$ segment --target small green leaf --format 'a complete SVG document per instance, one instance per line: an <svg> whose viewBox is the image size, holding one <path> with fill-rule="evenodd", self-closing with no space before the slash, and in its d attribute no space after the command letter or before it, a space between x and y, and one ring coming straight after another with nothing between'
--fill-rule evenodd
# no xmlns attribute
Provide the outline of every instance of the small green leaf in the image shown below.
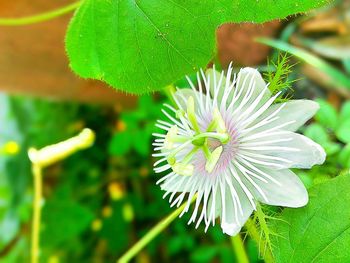
<svg viewBox="0 0 350 263"><path fill-rule="evenodd" d="M109 148L108 149L110 154L113 155L120 156L125 154L131 149L132 143L132 138L128 132L126 131L122 132L118 132L115 134L113 136L109 144Z"/></svg>
<svg viewBox="0 0 350 263"><path fill-rule="evenodd" d="M218 252L218 248L214 246L201 246L195 250L191 255L191 261L194 262L211 262L211 260L215 257Z"/></svg>
<svg viewBox="0 0 350 263"><path fill-rule="evenodd" d="M307 189L308 189L313 186L313 180L311 176L306 172L303 171L303 170L299 170L296 172L298 176L301 180Z"/></svg>
<svg viewBox="0 0 350 263"><path fill-rule="evenodd" d="M321 145L330 141L329 135L328 134L325 128L318 123L314 123L308 126L307 126L303 134Z"/></svg>
<svg viewBox="0 0 350 263"><path fill-rule="evenodd" d="M312 187L309 193L310 200L306 207L294 209L288 208L283 211L280 220L272 223L272 230L280 235L273 240L274 250L274 255L277 263L289 263L296 262L300 263L319 262L350 262L350 251L348 248L350 241L350 209L347 208L350 201L350 174L339 176L324 183L319 184Z"/></svg>
<svg viewBox="0 0 350 263"><path fill-rule="evenodd" d="M320 145L324 148L324 149L326 152L327 156L329 156L333 155L337 153L341 150L342 146L340 144L336 143L329 141L331 142L327 142L323 144Z"/></svg>
<svg viewBox="0 0 350 263"><path fill-rule="evenodd" d="M343 104L341 109L339 118L339 122L342 122L350 119L350 101L348 101Z"/></svg>
<svg viewBox="0 0 350 263"><path fill-rule="evenodd" d="M326 101L322 100L317 100L320 106L320 108L316 115L315 114L315 119L325 127L327 128L331 128L334 131L337 125L337 120L338 118L336 109L330 104Z"/></svg>
<svg viewBox="0 0 350 263"><path fill-rule="evenodd" d="M141 93L158 90L188 74L206 66L215 53L215 29L224 22L262 22L309 10L327 4L328 0L259 0L222 0L218 1L208 0L175 0L171 1L163 0L139 0L135 1L121 0L85 0L76 12L69 26L66 37L66 48L72 70L82 77L103 80L115 88L134 93Z"/></svg>
<svg viewBox="0 0 350 263"><path fill-rule="evenodd" d="M339 161L342 165L342 166L346 168L350 168L350 144L349 144L347 145L346 145L340 153L338 157L339 157Z"/></svg>
<svg viewBox="0 0 350 263"><path fill-rule="evenodd" d="M339 125L336 131L336 135L339 140L345 143L350 143L350 119L347 119L347 120L339 124Z"/></svg>
<svg viewBox="0 0 350 263"><path fill-rule="evenodd" d="M136 132L135 133L134 137L138 139L133 141L134 148L140 155L145 156L145 157L149 155L150 150L151 138L151 134L150 130L153 129L153 124L150 128L149 126Z"/></svg>
<svg viewBox="0 0 350 263"><path fill-rule="evenodd" d="M322 146L325 150L327 154L327 156L330 156L337 153L341 148L341 147L338 143L332 142L329 135L327 131L323 126L318 123L314 123L308 126L307 126L304 132L304 135L308 137Z"/></svg>

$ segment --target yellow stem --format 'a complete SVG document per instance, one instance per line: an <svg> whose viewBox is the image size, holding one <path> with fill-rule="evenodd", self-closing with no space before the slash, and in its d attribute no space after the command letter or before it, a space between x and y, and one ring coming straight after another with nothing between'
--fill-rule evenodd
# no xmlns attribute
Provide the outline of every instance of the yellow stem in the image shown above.
<svg viewBox="0 0 350 263"><path fill-rule="evenodd" d="M84 129L81 133L76 136L53 145L47 146L39 150L32 148L28 149L28 154L29 158L32 163L32 170L34 182L33 212L32 225L31 248L31 263L39 263L40 247L40 232L41 212L43 195L42 192L42 170L46 167L66 158L77 151L90 147L93 143L95 138L94 132L89 129Z"/></svg>
<svg viewBox="0 0 350 263"><path fill-rule="evenodd" d="M135 256L150 242L159 234L174 220L178 217L186 206L188 202L186 202L161 221L150 230L145 235L117 260L117 263L126 263L128 262ZM195 201L197 197L197 195L195 195L193 199L192 198L191 203Z"/></svg>
<svg viewBox="0 0 350 263"><path fill-rule="evenodd" d="M83 1L78 1L76 2L55 10L43 13L36 15L24 17L16 18L0 18L0 25L7 26L18 26L32 24L50 20L68 13L78 8L82 2Z"/></svg>
<svg viewBox="0 0 350 263"><path fill-rule="evenodd" d="M266 241L260 237L260 233L256 226L255 222L251 219L248 219L245 225L245 227L247 230L248 234L256 243L259 247L259 243L261 248L266 246ZM272 254L270 250L268 248L262 255L263 258L266 263L273 263L275 262Z"/></svg>
<svg viewBox="0 0 350 263"><path fill-rule="evenodd" d="M42 169L40 165L35 163L32 164L32 168L34 183L34 187L33 210L32 230L31 251L31 263L37 263L39 259L39 255L40 251L39 252L40 236L40 227L41 215L42 193Z"/></svg>
<svg viewBox="0 0 350 263"><path fill-rule="evenodd" d="M244 245L243 241L240 234L236 234L238 235L231 237L231 241L233 249L234 252L237 259L237 262L242 263L249 263L248 255L247 254Z"/></svg>

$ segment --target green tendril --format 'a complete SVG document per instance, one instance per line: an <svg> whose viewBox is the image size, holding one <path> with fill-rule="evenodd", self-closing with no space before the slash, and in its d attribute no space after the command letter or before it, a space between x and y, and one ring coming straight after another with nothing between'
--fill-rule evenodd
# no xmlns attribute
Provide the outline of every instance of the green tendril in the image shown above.
<svg viewBox="0 0 350 263"><path fill-rule="evenodd" d="M55 18L66 14L76 9L81 5L82 1L79 1L68 5L61 8L56 9L52 11L46 12L36 15L18 18L0 18L0 26L19 26L33 24L42 22L54 19Z"/></svg>

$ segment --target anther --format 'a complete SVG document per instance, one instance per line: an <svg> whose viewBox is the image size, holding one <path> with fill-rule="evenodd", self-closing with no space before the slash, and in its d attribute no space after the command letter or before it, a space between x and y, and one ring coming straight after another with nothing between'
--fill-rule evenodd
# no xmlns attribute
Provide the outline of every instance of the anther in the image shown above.
<svg viewBox="0 0 350 263"><path fill-rule="evenodd" d="M172 165L172 170L177 174L185 176L193 176L194 166L190 164L184 164L180 162L178 163L174 163L176 164Z"/></svg>
<svg viewBox="0 0 350 263"><path fill-rule="evenodd" d="M171 127L166 135L164 143L165 149L172 149L174 146L175 139L177 135L178 131L178 127L175 125Z"/></svg>
<svg viewBox="0 0 350 263"><path fill-rule="evenodd" d="M195 107L194 100L192 96L190 96L187 101L187 115L188 119L192 125L194 130L198 133L200 133L201 132L197 121L195 111Z"/></svg>
<svg viewBox="0 0 350 263"><path fill-rule="evenodd" d="M211 173L215 167L220 157L223 150L223 147L221 146L219 146L212 152L210 156L207 160L205 167L205 170L209 173Z"/></svg>

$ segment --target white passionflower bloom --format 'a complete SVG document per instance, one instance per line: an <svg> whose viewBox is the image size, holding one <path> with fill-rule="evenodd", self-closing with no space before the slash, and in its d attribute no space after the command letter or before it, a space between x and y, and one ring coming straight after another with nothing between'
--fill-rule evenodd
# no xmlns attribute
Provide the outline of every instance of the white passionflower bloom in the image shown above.
<svg viewBox="0 0 350 263"><path fill-rule="evenodd" d="M203 221L207 227L212 223L214 225L216 217L220 217L221 227L224 233L236 235L256 208L257 202L278 206L299 207L306 205L308 201L308 194L303 184L289 168L309 168L316 164L322 164L325 159L325 153L322 147L306 137L294 132L315 114L319 107L317 103L309 100L292 100L282 103L273 103L280 94L272 95L258 71L251 68L243 68L236 76L230 66L226 76L213 70L197 73L198 83L198 90L189 79L190 89L179 89L174 95L177 108L165 104L168 109L162 111L169 120L165 121L159 120L157 126L165 130L166 134L153 134L157 137L154 142L156 152L153 156L161 158L155 163L155 172L159 173L167 171L166 175L157 182L165 192L164 198L169 195L171 206L178 206L185 201L190 201L197 194L193 212L189 222L196 222L196 228ZM188 202L180 217L189 210L190 202Z"/></svg>

